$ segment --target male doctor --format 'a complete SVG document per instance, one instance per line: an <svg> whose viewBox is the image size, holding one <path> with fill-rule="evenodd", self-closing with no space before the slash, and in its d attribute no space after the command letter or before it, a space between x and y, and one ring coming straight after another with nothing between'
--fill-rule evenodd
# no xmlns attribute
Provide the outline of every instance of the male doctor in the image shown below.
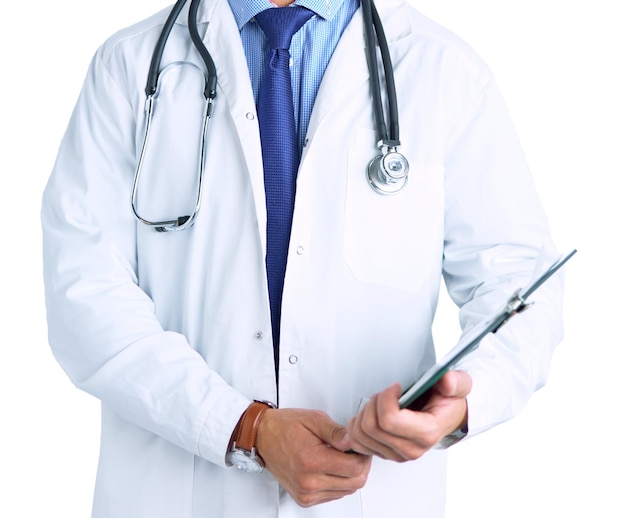
<svg viewBox="0 0 626 518"><path fill-rule="evenodd" d="M102 400L101 447L93 509L93 518L374 517L440 517L444 515L446 447L513 417L545 381L552 351L561 338L559 278L537 292L534 307L491 336L458 369L443 376L420 411L398 408L398 395L436 360L431 331L442 274L449 293L459 307L462 328L470 329L531 278L540 254L554 254L547 223L504 103L488 69L464 42L399 0L377 0L393 63L400 111L401 150L411 166L407 183L397 194L380 195L366 181L367 164L378 154L359 0L296 0L293 4L309 10L290 41L290 75L297 143L297 181L277 294L271 265L275 196L266 184L272 169L262 97L268 42L264 19L266 9L294 9L290 0L202 0L198 13L198 29L218 71L217 93L207 138L201 208L193 225L185 231L158 232L134 218L129 201L145 128L145 82L152 54L169 9L113 35L95 54L43 198L44 264L50 347L76 386ZM139 209L155 218L178 212L187 176L196 174L200 129L202 82L193 80L193 66L167 66L185 61L204 67L187 31L187 6L177 20L165 48L152 139L138 195Z"/></svg>

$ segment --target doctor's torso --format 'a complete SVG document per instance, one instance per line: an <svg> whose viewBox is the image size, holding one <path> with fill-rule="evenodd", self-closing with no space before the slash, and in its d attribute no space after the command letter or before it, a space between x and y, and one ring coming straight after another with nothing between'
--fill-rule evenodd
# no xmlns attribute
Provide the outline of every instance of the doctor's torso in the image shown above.
<svg viewBox="0 0 626 518"><path fill-rule="evenodd" d="M360 10L354 16L342 36L325 73L314 104L300 164L284 288L278 385L275 378L265 266L266 210L261 149L255 102L239 33L227 0L203 1L198 24L218 71L217 94L207 134L205 168L200 211L190 230L162 233L135 221L128 202L145 126L145 77L165 12L123 31L106 42L96 55L75 117L89 120L111 110L110 122L91 142L83 142L86 157L92 147L116 147L120 154L106 156L96 173L85 178L84 191L97 191L109 175L93 211L114 215L110 232L119 250L113 251L145 294L163 331L181 335L223 382L248 398L278 401L281 407L320 408L341 424L354 415L361 399L397 381L408 385L434 361L431 327L438 297L446 239L453 244L465 234L475 238L472 220L462 224L447 219L447 211L472 190L487 199L499 197L499 184L482 183L473 171L447 177L455 135L492 79L487 69L464 44L399 1L378 2L392 58L399 103L402 149L411 166L406 188L388 197L373 191L366 178L367 165L377 152ZM93 516L103 517L118 504L107 502L107 491L120 491L146 516L234 517L248 516L255 501L254 515L299 517L402 516L416 503L423 516L440 516L444 499L445 453L435 452L404 466L376 461L366 488L354 496L308 510L297 508L266 473L256 478L208 462L121 418L103 404L103 443ZM179 214L195 195L202 124L202 64L182 22L174 26L163 56L164 73L158 94L149 160L144 166L138 207L151 218ZM130 311L126 322L115 324L132 330L138 325ZM79 129L73 128L65 139L80 139ZM187 381L163 379L163 386ZM488 225L497 234L498 220ZM245 492L246 500L231 497Z"/></svg>

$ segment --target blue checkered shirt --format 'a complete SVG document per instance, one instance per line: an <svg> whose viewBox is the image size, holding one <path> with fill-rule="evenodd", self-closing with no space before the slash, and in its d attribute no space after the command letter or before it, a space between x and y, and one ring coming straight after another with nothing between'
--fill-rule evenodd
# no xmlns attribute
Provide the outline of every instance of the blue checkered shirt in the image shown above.
<svg viewBox="0 0 626 518"><path fill-rule="evenodd" d="M296 122L296 128L301 150L303 146L307 129L317 92L327 65L343 32L359 5L359 0L296 0L293 4L305 7L314 12L314 16L292 39L290 51L292 61L291 74ZM267 51L267 41L264 33L254 19L255 15L264 10L275 6L268 0L228 0L239 28L250 74L255 100L258 100L258 93L264 69L265 58Z"/></svg>

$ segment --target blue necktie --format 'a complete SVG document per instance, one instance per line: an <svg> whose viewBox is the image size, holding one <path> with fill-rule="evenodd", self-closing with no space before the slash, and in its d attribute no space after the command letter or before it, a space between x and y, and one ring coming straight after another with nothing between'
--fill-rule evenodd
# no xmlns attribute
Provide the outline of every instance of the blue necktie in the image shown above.
<svg viewBox="0 0 626 518"><path fill-rule="evenodd" d="M289 66L290 58L289 49L292 37L314 13L299 6L267 9L256 15L256 20L268 39L269 49L264 73L260 88L257 110L259 121L263 160L267 213L267 242L266 265L269 293L275 365L278 370L278 358L282 296L295 195L297 173L300 159L296 132L292 90Z"/></svg>

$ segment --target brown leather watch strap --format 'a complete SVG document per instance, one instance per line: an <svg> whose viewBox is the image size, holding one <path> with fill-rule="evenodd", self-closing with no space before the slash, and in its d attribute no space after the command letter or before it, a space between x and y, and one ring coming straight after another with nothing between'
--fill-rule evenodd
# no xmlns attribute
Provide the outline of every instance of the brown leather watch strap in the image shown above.
<svg viewBox="0 0 626 518"><path fill-rule="evenodd" d="M268 403L258 401L254 401L247 409L242 416L234 433L234 442L237 448L249 451L254 449L258 428L262 417L265 411L273 406Z"/></svg>

